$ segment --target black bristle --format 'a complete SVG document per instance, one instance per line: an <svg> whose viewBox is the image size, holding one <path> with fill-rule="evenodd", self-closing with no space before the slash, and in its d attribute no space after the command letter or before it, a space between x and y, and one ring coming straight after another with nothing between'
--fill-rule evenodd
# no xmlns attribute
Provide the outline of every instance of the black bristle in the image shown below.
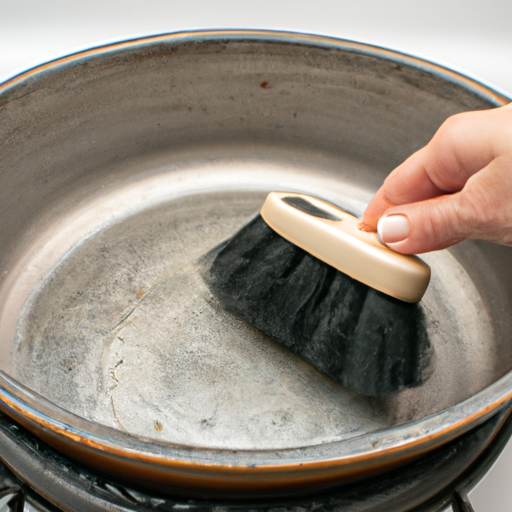
<svg viewBox="0 0 512 512"><path fill-rule="evenodd" d="M234 314L278 341L340 383L367 396L384 395L421 384L426 367L430 364L431 348L426 331L423 311L419 304L409 304L390 297L372 289L329 266L275 233L259 215L230 239L211 251L203 260L205 281L224 309Z"/></svg>

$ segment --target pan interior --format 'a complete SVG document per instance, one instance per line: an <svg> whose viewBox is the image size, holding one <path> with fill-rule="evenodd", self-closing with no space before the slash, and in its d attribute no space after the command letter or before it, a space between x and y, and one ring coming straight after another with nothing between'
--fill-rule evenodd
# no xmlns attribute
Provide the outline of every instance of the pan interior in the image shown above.
<svg viewBox="0 0 512 512"><path fill-rule="evenodd" d="M296 148L293 155L284 153L274 160L200 158L172 167L166 155L146 162L133 162L132 179L98 189L88 201L78 204L47 223L12 272L7 298L3 298L1 368L25 385L66 410L97 423L140 436L180 444L212 448L264 450L307 446L355 437L423 417L463 401L496 380L498 360L491 323L475 285L457 259L448 250L425 256L433 271L432 282L422 302L434 355L423 385L384 398L364 398L339 385L267 337L222 310L201 279L198 259L256 215L268 190L299 190L325 198L360 214L373 192L345 177L370 171L354 161L319 162L315 154L298 159ZM348 168L351 172L337 173L339 168ZM453 371L463 365L465 372Z"/></svg>

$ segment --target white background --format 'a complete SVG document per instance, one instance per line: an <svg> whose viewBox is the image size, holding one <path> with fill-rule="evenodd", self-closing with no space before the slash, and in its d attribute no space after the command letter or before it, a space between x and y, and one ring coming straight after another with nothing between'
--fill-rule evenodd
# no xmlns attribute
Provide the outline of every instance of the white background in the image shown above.
<svg viewBox="0 0 512 512"><path fill-rule="evenodd" d="M212 28L254 28L288 30L334 36L388 47L443 64L489 84L512 97L512 0L296 0L261 0L257 1L231 0L123 0L0 0L0 82L25 69L54 58L93 46L146 35L184 30ZM512 510L512 443L508 445L509 451L490 474L471 494L476 512L492 512Z"/></svg>
<svg viewBox="0 0 512 512"><path fill-rule="evenodd" d="M0 0L0 82L14 74L44 61L91 46L144 35L201 28L261 28L297 31L341 37L388 47L429 59L466 73L496 87L512 96L512 0L256 0L123 0Z"/></svg>

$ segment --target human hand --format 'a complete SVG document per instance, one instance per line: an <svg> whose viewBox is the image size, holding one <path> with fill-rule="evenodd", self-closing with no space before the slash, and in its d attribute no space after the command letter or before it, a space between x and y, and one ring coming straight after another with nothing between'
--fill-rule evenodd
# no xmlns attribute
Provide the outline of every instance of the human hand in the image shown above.
<svg viewBox="0 0 512 512"><path fill-rule="evenodd" d="M388 176L368 206L359 225L362 230L378 231L382 241L395 251L406 254L421 253L445 248L466 239L483 239L512 246L512 104L495 109L458 114L445 121L429 143L411 156Z"/></svg>

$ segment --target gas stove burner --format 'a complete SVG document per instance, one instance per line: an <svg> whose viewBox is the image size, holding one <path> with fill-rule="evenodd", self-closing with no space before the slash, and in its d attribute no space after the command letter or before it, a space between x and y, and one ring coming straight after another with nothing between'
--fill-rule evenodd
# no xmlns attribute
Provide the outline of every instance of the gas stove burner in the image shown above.
<svg viewBox="0 0 512 512"><path fill-rule="evenodd" d="M4 464L0 466L0 512L125 512L129 511L148 512L157 510L163 512L179 511L196 512L229 511L251 512L296 512L311 512L320 510L370 512L469 512L473 510L467 497L468 491L488 469L504 447L512 432L512 417L508 407L470 432L405 467L388 472L383 475L336 488L327 492L307 497L253 501L205 500L157 496L127 487L120 483L92 472L74 463L40 441L5 415L0 415L0 458Z"/></svg>
<svg viewBox="0 0 512 512"><path fill-rule="evenodd" d="M19 486L18 485L4 487L0 492L0 512L22 512L24 508L24 504L23 495ZM4 486L8 481L7 479L2 479L3 474L0 478L0 485Z"/></svg>

